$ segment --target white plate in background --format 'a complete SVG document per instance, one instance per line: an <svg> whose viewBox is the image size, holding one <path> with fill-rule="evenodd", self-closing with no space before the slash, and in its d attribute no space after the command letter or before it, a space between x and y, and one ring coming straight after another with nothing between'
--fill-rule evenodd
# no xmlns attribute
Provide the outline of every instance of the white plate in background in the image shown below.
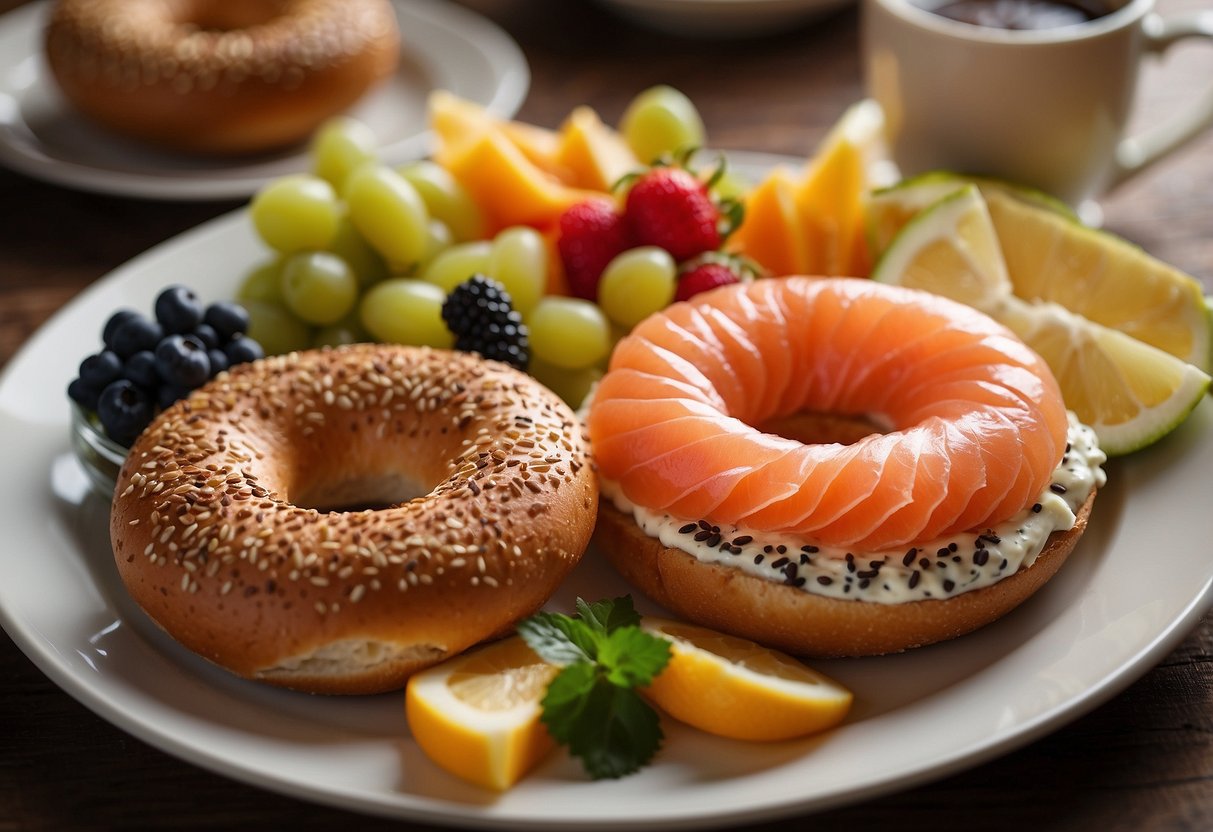
<svg viewBox="0 0 1213 832"><path fill-rule="evenodd" d="M665 719L666 743L652 766L618 781L589 782L567 755L557 752L508 793L491 794L445 774L425 758L408 734L401 693L362 697L311 697L236 679L170 641L133 605L117 577L108 538L108 503L91 493L69 447L69 406L63 390L83 356L97 349L102 323L119 306L149 310L157 291L169 281L193 285L207 301L232 296L245 272L266 255L243 210L224 216L152 249L86 289L34 335L0 375L0 513L6 538L0 549L0 622L20 648L59 686L108 721L170 754L235 779L311 801L396 818L518 830L685 829L810 812L905 788L978 764L1046 734L1110 698L1167 656L1207 610L1213 585L1213 513L1207 510L1208 471L1213 470L1213 401L1205 399L1182 429L1152 449L1111 465L1087 532L1058 576L1021 607L983 630L953 641L893 656L812 663L853 690L857 704L843 726L817 737L771 745L717 739ZM628 588L591 549L550 606L570 612L575 595L595 599L623 594ZM733 169L752 175L783 159L734 152Z"/></svg>
<svg viewBox="0 0 1213 832"><path fill-rule="evenodd" d="M211 159L161 151L105 131L78 115L57 89L42 56L42 33L50 6L49 0L41 0L0 16L0 163L29 175L69 187L114 194L169 200L241 199L252 195L262 184L281 175L308 169L309 161L303 149L236 159ZM530 73L524 55L510 36L490 21L462 7L439 0L393 0L402 33L402 54L397 72L348 111L372 127L380 141L382 159L394 163L424 156L430 149L425 102L430 91L443 88L486 107L497 116L511 117L518 111L529 89Z"/></svg>

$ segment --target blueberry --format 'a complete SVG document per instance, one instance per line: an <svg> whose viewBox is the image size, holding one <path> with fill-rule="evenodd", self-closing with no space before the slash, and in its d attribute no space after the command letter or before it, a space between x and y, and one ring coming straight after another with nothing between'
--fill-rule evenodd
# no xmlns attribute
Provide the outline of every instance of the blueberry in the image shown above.
<svg viewBox="0 0 1213 832"><path fill-rule="evenodd" d="M155 354L149 350L142 350L129 357L122 366L122 377L126 378L147 389L152 390L159 386L161 382L156 367Z"/></svg>
<svg viewBox="0 0 1213 832"><path fill-rule="evenodd" d="M110 348L121 358L125 359L142 350L154 350L159 341L163 338L164 332L160 324L140 315L135 315L129 317L118 325L112 334Z"/></svg>
<svg viewBox="0 0 1213 832"><path fill-rule="evenodd" d="M230 365L254 361L264 357L264 352L260 344L255 340L243 335L237 335L226 345L225 351L230 361Z"/></svg>
<svg viewBox="0 0 1213 832"><path fill-rule="evenodd" d="M157 371L162 381L168 384L191 389L202 385L210 376L210 363L205 346L198 340L192 337L175 334L164 338L155 348L155 357Z"/></svg>
<svg viewBox="0 0 1213 832"><path fill-rule="evenodd" d="M210 361L212 377L217 374L229 368L230 364L230 360L227 355L222 349L215 348L208 350L208 356Z"/></svg>
<svg viewBox="0 0 1213 832"><path fill-rule="evenodd" d="M234 336L247 333L250 320L249 314L245 308L237 303L230 301L218 301L207 307L204 317L205 323L213 327L223 341L231 340Z"/></svg>
<svg viewBox="0 0 1213 832"><path fill-rule="evenodd" d="M153 415L152 403L147 393L132 381L125 379L120 379L108 385L101 393L98 404L97 413L104 429L111 439L124 446L130 446L135 439L149 424Z"/></svg>
<svg viewBox="0 0 1213 832"><path fill-rule="evenodd" d="M205 323L201 323L195 327L189 334L201 341L208 350L219 348L221 342L220 337L213 327Z"/></svg>
<svg viewBox="0 0 1213 832"><path fill-rule="evenodd" d="M102 389L120 376L122 369L122 361L117 354L109 350L105 350L99 353L86 357L79 366L79 376L82 381L98 390Z"/></svg>
<svg viewBox="0 0 1213 832"><path fill-rule="evenodd" d="M88 411L96 411L101 391L78 378L68 384L67 392L69 397Z"/></svg>
<svg viewBox="0 0 1213 832"><path fill-rule="evenodd" d="M102 339L107 348L113 349L112 339L117 328L131 318L140 317L139 313L128 308L118 310L112 314L105 324L103 330Z"/></svg>
<svg viewBox="0 0 1213 832"><path fill-rule="evenodd" d="M195 293L186 286L172 285L161 291L154 303L155 317L168 333L188 333L202 322L204 313L204 306Z"/></svg>
<svg viewBox="0 0 1213 832"><path fill-rule="evenodd" d="M157 405L161 410L166 409L179 400L188 396L191 391L187 388L181 387L174 385L165 384L156 389L156 393Z"/></svg>

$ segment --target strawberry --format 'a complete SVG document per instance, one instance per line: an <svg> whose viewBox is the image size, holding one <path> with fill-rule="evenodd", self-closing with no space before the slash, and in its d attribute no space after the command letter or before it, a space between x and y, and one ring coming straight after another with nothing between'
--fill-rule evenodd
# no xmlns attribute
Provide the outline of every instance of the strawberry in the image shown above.
<svg viewBox="0 0 1213 832"><path fill-rule="evenodd" d="M722 286L740 282L743 278L739 267L726 259L699 259L685 265L679 277L675 297L675 301L684 301L699 293Z"/></svg>
<svg viewBox="0 0 1213 832"><path fill-rule="evenodd" d="M560 215L557 245L564 267L568 286L574 296L593 301L597 300L598 282L605 267L614 257L632 245L624 218L609 201L601 200L588 200L572 205Z"/></svg>
<svg viewBox="0 0 1213 832"><path fill-rule="evenodd" d="M655 167L637 177L626 198L625 217L636 245L656 245L670 253L676 261L686 260L704 252L718 249L723 241L720 230L721 215L704 183L687 170L677 167Z"/></svg>

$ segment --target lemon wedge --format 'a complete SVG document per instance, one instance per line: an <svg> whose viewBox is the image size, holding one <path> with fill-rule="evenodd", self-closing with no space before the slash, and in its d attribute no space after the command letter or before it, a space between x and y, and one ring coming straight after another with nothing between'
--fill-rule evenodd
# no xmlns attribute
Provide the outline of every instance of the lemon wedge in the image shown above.
<svg viewBox="0 0 1213 832"><path fill-rule="evenodd" d="M879 258L871 274L873 280L921 288L988 312L1013 292L1005 263L986 203L975 185L969 184L947 194L908 220L895 238L897 244L889 246Z"/></svg>
<svg viewBox="0 0 1213 832"><path fill-rule="evenodd" d="M1002 193L991 192L986 197L1015 294L1022 298L1052 301L1091 320L1120 331L1163 350L1207 372L1210 368L1211 330L1209 314L1201 283L1117 236L1085 226Z"/></svg>
<svg viewBox="0 0 1213 832"><path fill-rule="evenodd" d="M873 277L881 281L925 289L977 307L1009 327L1044 358L1057 378L1067 407L1096 432L1102 448L1109 456L1122 455L1147 446L1178 427L1209 388L1210 378L1203 370L1167 352L1048 300L1028 300L1010 292L1008 274L992 213L980 209L983 198L971 184L927 207L904 226L878 261Z"/></svg>
<svg viewBox="0 0 1213 832"><path fill-rule="evenodd" d="M641 628L671 642L671 661L643 693L674 718L712 734L742 740L769 741L788 739L827 729L840 723L850 711L852 693L791 657L751 642L685 623L645 617Z"/></svg>
<svg viewBox="0 0 1213 832"><path fill-rule="evenodd" d="M1213 323L1200 282L1111 233L1085 227L1065 205L1042 193L996 180L969 178L946 172L932 172L869 195L866 221L870 242L878 257L921 211L969 184L977 184L987 205L1014 295L1024 299L1054 302L1089 319L1157 347L1208 372L1213 364Z"/></svg>
<svg viewBox="0 0 1213 832"><path fill-rule="evenodd" d="M406 714L413 737L423 751L442 768L464 780L501 792L514 784L556 747L540 719L542 698L559 668L540 659L520 637L514 636L458 656L410 677L406 690Z"/></svg>
<svg viewBox="0 0 1213 832"><path fill-rule="evenodd" d="M1067 406L1097 433L1101 448L1110 456L1121 455L1148 446L1177 428L1207 392L1211 378L1193 365L1111 328L1097 324L1052 302L1028 302L1010 296L995 315L1042 356L1056 375Z"/></svg>
<svg viewBox="0 0 1213 832"><path fill-rule="evenodd" d="M1079 218L1065 203L1041 191L996 178L967 176L947 171L930 171L906 179L892 185L874 190L868 197L865 205L867 234L873 251L878 254L884 251L895 236L913 216L931 204L969 184L976 185L987 199L993 194L998 193L1077 223Z"/></svg>

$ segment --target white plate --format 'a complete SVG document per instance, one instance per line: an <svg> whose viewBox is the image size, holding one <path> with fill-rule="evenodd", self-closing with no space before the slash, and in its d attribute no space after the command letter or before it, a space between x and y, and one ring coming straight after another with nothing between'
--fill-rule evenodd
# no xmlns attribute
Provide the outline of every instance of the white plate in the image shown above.
<svg viewBox="0 0 1213 832"><path fill-rule="evenodd" d="M802 24L849 4L852 0L598 0L601 4L609 7L624 16L643 24L675 35L702 38L735 38L771 34Z"/></svg>
<svg viewBox="0 0 1213 832"><path fill-rule="evenodd" d="M75 188L123 195L172 200L248 198L264 182L285 173L306 170L309 162L303 149L236 160L190 157L159 151L104 131L78 115L59 92L42 57L42 32L50 4L46 0L21 7L0 18L0 162L34 177ZM444 89L487 107L492 112L505 118L517 113L530 85L529 67L518 45L496 25L469 10L437 0L393 0L404 41L397 73L348 111L371 126L380 140L382 158L394 163L425 155L430 150L425 101L431 89Z"/></svg>
<svg viewBox="0 0 1213 832"><path fill-rule="evenodd" d="M844 726L817 738L770 745L725 741L667 721L667 744L654 765L622 781L588 782L568 756L558 752L509 793L493 796L450 777L428 762L409 738L399 694L349 699L303 696L234 679L174 644L133 607L117 578L108 541L108 504L92 495L69 449L66 386L82 356L95 349L105 317L119 305L148 309L157 290L170 280L194 285L209 299L232 296L243 272L265 255L242 212L224 216L142 255L83 292L35 335L0 376L0 497L6 539L0 549L0 623L46 675L91 709L132 734L174 755L237 779L321 803L403 818L522 829L677 828L806 812L913 785L978 763L1042 735L1112 696L1168 654L1203 614L1211 598L1213 514L1205 509L1208 471L1213 470L1213 402L1204 401L1181 431L1150 451L1112 466L1089 530L1061 574L1027 604L985 630L953 642L890 657L816 663L856 692L856 707ZM594 599L627 591L621 581L591 552L553 603L568 611L575 594ZM734 153L734 168L751 171L771 158Z"/></svg>

